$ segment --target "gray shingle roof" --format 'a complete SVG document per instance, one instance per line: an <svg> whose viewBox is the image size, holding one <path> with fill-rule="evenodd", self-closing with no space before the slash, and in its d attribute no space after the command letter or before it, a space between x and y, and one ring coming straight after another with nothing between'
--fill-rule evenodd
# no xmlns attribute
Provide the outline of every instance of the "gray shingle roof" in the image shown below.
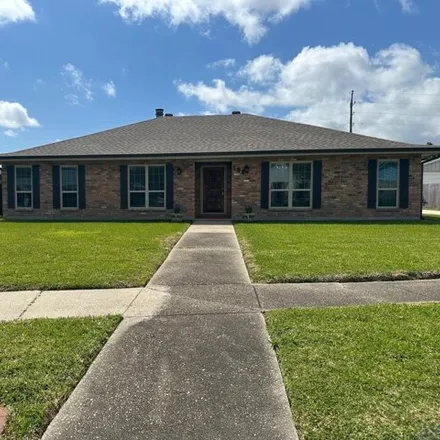
<svg viewBox="0 0 440 440"><path fill-rule="evenodd" d="M0 159L25 158L77 157L162 156L244 154L298 152L340 151L342 152L371 150L375 151L388 150L439 150L439 147L428 147L421 145L414 145L354 134L308 125L246 114L234 115L167 117L157 118L93 134L7 154L0 155Z"/></svg>

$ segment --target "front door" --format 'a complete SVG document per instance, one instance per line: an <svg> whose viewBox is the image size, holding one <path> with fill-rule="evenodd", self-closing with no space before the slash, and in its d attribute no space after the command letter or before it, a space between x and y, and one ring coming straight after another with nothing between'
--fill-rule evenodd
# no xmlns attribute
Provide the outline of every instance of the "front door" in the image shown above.
<svg viewBox="0 0 440 440"><path fill-rule="evenodd" d="M225 166L202 166L202 214L225 214Z"/></svg>

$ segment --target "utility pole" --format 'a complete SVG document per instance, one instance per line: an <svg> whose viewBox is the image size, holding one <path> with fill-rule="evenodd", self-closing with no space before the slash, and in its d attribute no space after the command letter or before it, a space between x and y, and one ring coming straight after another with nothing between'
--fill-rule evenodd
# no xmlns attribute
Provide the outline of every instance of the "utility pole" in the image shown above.
<svg viewBox="0 0 440 440"><path fill-rule="evenodd" d="M349 128L349 132L352 133L353 131L353 125L354 127L353 118L354 112L353 110L356 103L354 100L354 90L351 91L350 110L350 117Z"/></svg>

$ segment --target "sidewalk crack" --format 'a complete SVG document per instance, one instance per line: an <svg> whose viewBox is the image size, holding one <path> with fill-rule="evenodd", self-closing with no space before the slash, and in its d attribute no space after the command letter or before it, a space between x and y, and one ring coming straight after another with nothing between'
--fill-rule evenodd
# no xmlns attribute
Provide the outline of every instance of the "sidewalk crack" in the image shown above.
<svg viewBox="0 0 440 440"><path fill-rule="evenodd" d="M134 297L130 303L128 305L122 314L122 316L124 316L126 312L127 312L134 302L136 300L140 294L142 292L143 288L140 288L138 292Z"/></svg>
<svg viewBox="0 0 440 440"><path fill-rule="evenodd" d="M262 310L262 306L256 289L255 284L252 284L252 286L258 305L259 309Z"/></svg>
<svg viewBox="0 0 440 440"><path fill-rule="evenodd" d="M27 306L20 314L17 319L19 320L22 319L23 316L36 301L42 294L45 291L41 290Z"/></svg>

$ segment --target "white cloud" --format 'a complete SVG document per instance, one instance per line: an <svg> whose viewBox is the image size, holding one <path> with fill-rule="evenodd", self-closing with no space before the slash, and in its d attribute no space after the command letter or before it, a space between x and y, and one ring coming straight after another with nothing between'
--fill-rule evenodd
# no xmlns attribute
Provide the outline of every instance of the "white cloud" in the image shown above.
<svg viewBox="0 0 440 440"><path fill-rule="evenodd" d="M0 69L9 70L9 66L10 68L8 61L6 61L0 58Z"/></svg>
<svg viewBox="0 0 440 440"><path fill-rule="evenodd" d="M236 62L236 60L232 58L228 58L224 59L218 60L217 61L207 64L207 67L215 69L216 68L230 68L235 66Z"/></svg>
<svg viewBox="0 0 440 440"><path fill-rule="evenodd" d="M270 55L262 55L252 60L247 62L247 64L238 71L238 76L246 78L252 83L261 83L263 84L271 82L276 78L283 66L280 60Z"/></svg>
<svg viewBox="0 0 440 440"><path fill-rule="evenodd" d="M74 106L81 105L79 96L74 94L66 94L64 97L65 100L68 105Z"/></svg>
<svg viewBox="0 0 440 440"><path fill-rule="evenodd" d="M187 97L196 97L207 107L209 111L225 112L233 108L239 108L254 112L262 113L266 107L272 104L272 100L267 98L264 94L259 91L250 89L248 86L242 86L237 90L233 90L227 87L225 81L219 79L215 79L212 86L206 85L202 82L195 84L179 82L177 84L178 90Z"/></svg>
<svg viewBox="0 0 440 440"><path fill-rule="evenodd" d="M11 135L12 131L20 129L24 129L26 127L39 127L39 123L36 119L29 116L26 108L21 105L22 104L16 102L0 101L0 126L6 128L9 134L4 133L7 135Z"/></svg>
<svg viewBox="0 0 440 440"><path fill-rule="evenodd" d="M236 86L228 85L223 79L215 78L210 85L203 82L187 83L181 81L176 83L178 89L184 96L197 98L207 111L226 112L235 109L255 113L281 114L287 119L339 129L347 131L349 118L349 96L352 89L356 90L355 131L364 134L407 141L424 143L428 141L440 143L440 111L438 107L440 96L440 77L436 75L434 68L424 61L418 51L412 47L400 44L396 44L371 55L362 47L349 43L330 47L306 47L296 57L284 63L280 60L269 55L252 59L239 70L233 82L241 79L242 83Z"/></svg>
<svg viewBox="0 0 440 440"><path fill-rule="evenodd" d="M258 42L267 31L267 25L278 21L310 5L313 0L100 0L100 3L109 3L117 6L120 16L126 21L132 23L138 23L148 18L159 17L167 21L170 26L177 26L184 23L191 25L209 23L211 18L222 17L231 24L238 27L243 33L244 39L251 44Z"/></svg>
<svg viewBox="0 0 440 440"><path fill-rule="evenodd" d="M401 6L403 12L408 13L412 13L416 11L416 6L413 0L398 0Z"/></svg>
<svg viewBox="0 0 440 440"><path fill-rule="evenodd" d="M10 23L14 23L24 21L35 21L35 14L31 5L27 0L0 0L0 26Z"/></svg>
<svg viewBox="0 0 440 440"><path fill-rule="evenodd" d="M109 81L102 86L103 88L103 89L108 96L109 97L116 97L116 89L115 85L113 81Z"/></svg>
<svg viewBox="0 0 440 440"><path fill-rule="evenodd" d="M19 134L15 131L10 129L4 131L4 135L10 137L15 137Z"/></svg>
<svg viewBox="0 0 440 440"><path fill-rule="evenodd" d="M68 63L62 67L61 75L64 77L67 86L70 88L76 89L77 93L83 95L86 100L91 101L94 99L92 89L92 81L84 77L83 72L72 64ZM73 97L72 96L77 98L77 104L79 104L80 97L76 94L70 94L65 96Z"/></svg>

